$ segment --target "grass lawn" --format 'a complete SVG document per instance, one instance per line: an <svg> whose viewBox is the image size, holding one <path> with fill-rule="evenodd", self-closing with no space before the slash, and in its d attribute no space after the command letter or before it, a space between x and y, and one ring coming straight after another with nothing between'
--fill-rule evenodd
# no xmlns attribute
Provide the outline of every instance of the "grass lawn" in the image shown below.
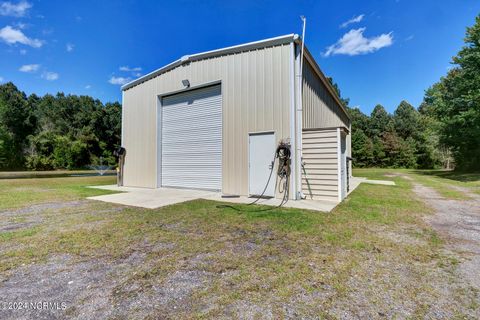
<svg viewBox="0 0 480 320"><path fill-rule="evenodd" d="M429 187L434 188L441 195L446 198L453 199L468 199L472 197L465 193L465 190L475 193L480 194L480 173L461 173L443 170L431 170L389 169L354 169L354 176L367 177L371 179L385 179L385 174L389 175L390 172L394 171L395 175L404 176L408 176L417 182Z"/></svg>
<svg viewBox="0 0 480 320"><path fill-rule="evenodd" d="M86 188L86 186L112 184L116 183L115 177L109 176L93 176L91 177L70 177L48 178L40 178L34 179L30 178L8 179L0 179L0 209L15 208L30 206L35 204L58 201L79 200L89 196L105 194L110 192L91 188Z"/></svg>
<svg viewBox="0 0 480 320"><path fill-rule="evenodd" d="M32 178L30 179L37 178L46 178L63 177L86 176L90 175L93 176L99 174L94 170L53 170L51 171L0 171L0 179L13 179ZM108 175L115 175L117 171L113 170L108 170L103 174Z"/></svg>
<svg viewBox="0 0 480 320"><path fill-rule="evenodd" d="M8 282L20 270L33 280L38 266L61 264L52 274L56 276L69 269L73 275L80 266L100 273L94 281L83 275L88 286L64 297L73 307L67 308L67 315L77 315L85 310L79 306L97 298L81 292L98 292L107 302L100 308L90 311L92 316L147 318L294 318L301 317L340 318L345 314L349 317L371 318L386 317L415 318L434 317L438 310L449 316L462 318L478 311L478 293L455 283L454 271L458 258L443 249L443 241L422 219L432 211L412 193L412 181L402 178L404 174L417 181L430 184L449 197L465 197L462 193L450 186L465 186L477 192L480 185L478 177L456 176L435 172L369 169L353 171L355 175L396 181L397 186L362 185L330 214L293 209L255 210L261 207L235 205L240 211L218 206L218 202L202 200L188 202L153 210L128 207L86 200L87 196L104 194L108 191L85 188L89 185L114 184L114 177L74 177L0 180L0 280ZM45 292L35 288L39 300ZM113 313L101 314L107 309L114 309Z"/></svg>

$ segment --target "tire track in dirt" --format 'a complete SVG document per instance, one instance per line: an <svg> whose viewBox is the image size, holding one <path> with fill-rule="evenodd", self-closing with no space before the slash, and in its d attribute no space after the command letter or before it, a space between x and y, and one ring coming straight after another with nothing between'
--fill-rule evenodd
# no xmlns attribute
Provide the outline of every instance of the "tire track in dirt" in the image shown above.
<svg viewBox="0 0 480 320"><path fill-rule="evenodd" d="M480 197L472 197L468 190L456 189L467 193L472 198L468 200L458 200L446 199L433 189L413 182L415 194L434 210L434 214L426 217L425 219L432 227L436 231L447 241L447 248L458 254L461 258L460 262L457 268L458 275L462 281L469 286L474 288L480 291L480 279L479 275L480 265Z"/></svg>

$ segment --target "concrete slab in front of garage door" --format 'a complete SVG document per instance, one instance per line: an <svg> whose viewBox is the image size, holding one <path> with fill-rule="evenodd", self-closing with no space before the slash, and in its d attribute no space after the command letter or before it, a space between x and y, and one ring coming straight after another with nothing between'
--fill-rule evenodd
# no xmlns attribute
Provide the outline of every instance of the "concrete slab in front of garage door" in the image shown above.
<svg viewBox="0 0 480 320"><path fill-rule="evenodd" d="M92 188L122 192L114 194L88 197L88 199L131 206L153 209L165 206L201 198L208 198L217 194L215 191L193 190L170 188L149 189L145 188L121 187L114 185L110 185L106 186L92 186Z"/></svg>
<svg viewBox="0 0 480 320"><path fill-rule="evenodd" d="M152 209L183 202L198 199L202 199L241 204L246 204L251 203L254 199L243 196L236 198L223 198L220 192L172 188L149 189L145 188L119 187L112 185L107 186L93 186L90 188L95 188L121 192L121 193L106 195L89 197L89 199L118 204ZM331 211L338 203L334 202L324 201L304 200L296 201L290 200L284 205L286 207L327 212ZM281 199L273 199L261 199L256 203L269 206L277 206L281 203Z"/></svg>

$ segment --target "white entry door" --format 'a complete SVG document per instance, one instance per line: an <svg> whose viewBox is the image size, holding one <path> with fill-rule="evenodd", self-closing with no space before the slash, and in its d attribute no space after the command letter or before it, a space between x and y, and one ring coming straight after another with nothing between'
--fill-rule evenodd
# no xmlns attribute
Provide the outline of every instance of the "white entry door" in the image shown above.
<svg viewBox="0 0 480 320"><path fill-rule="evenodd" d="M276 143L275 142L275 136L273 132L269 133L255 133L249 135L249 194L259 196L265 190L264 196L269 197L274 197L275 189L275 182L276 174L273 172L267 187L266 186L272 167L272 161L274 161Z"/></svg>
<svg viewBox="0 0 480 320"><path fill-rule="evenodd" d="M162 98L161 157L161 185L169 187L180 187L185 188L221 190L222 186L222 98L220 85L216 85L184 92Z"/></svg>

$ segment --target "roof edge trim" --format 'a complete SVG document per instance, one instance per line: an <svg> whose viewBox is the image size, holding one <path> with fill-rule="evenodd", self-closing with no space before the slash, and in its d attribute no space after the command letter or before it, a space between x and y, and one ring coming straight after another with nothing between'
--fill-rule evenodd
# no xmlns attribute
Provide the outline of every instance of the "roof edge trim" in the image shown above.
<svg viewBox="0 0 480 320"><path fill-rule="evenodd" d="M300 37L296 34L289 34L281 36L247 43L228 47L185 56L149 73L134 80L122 86L120 90L124 91L141 83L149 80L157 76L178 66L191 61L195 61L221 55L245 51L288 43L295 41Z"/></svg>

